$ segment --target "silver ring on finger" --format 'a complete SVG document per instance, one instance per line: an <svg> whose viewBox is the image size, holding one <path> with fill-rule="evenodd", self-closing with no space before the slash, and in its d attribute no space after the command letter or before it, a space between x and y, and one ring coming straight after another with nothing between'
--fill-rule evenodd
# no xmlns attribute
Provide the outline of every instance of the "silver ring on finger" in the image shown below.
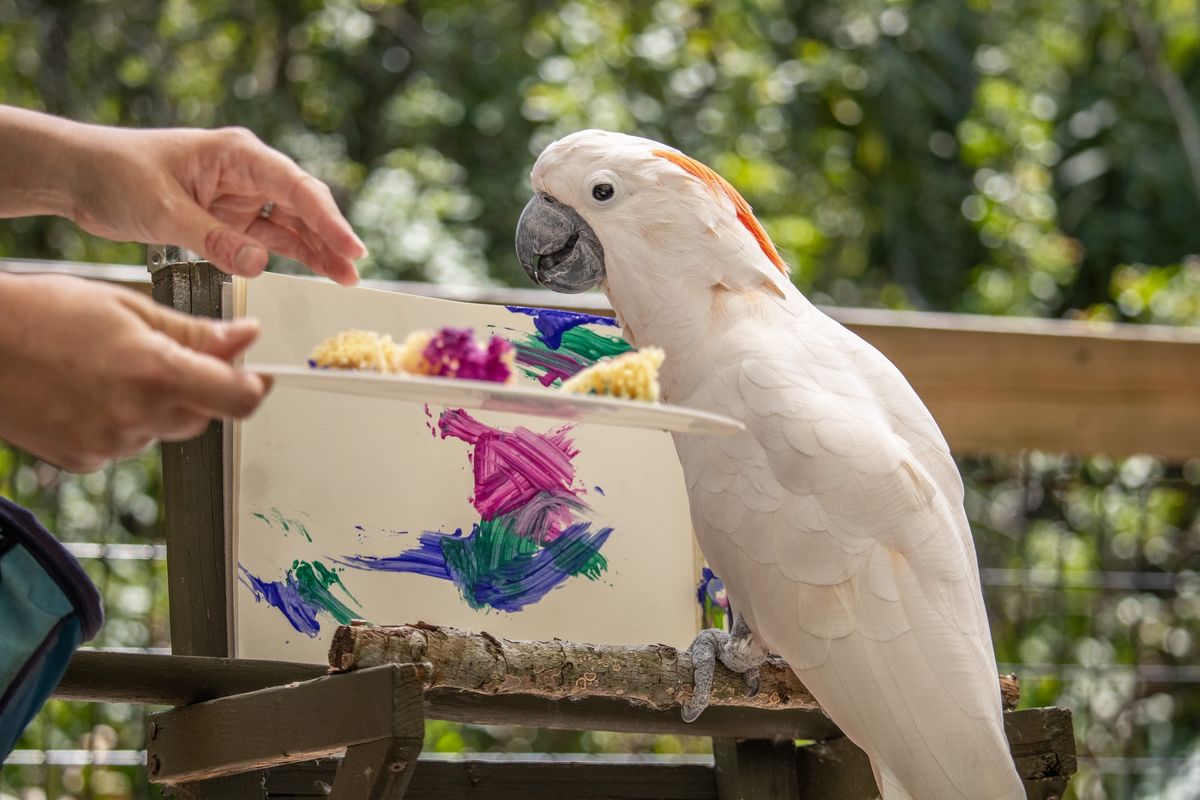
<svg viewBox="0 0 1200 800"><path fill-rule="evenodd" d="M269 200L264 203L259 212L259 217L264 220L269 219L275 208L276 205L273 201Z"/></svg>

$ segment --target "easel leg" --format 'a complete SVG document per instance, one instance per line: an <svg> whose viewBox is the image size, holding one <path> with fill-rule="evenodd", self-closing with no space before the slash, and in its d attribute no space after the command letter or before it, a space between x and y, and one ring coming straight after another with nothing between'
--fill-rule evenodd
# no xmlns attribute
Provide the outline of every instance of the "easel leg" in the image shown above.
<svg viewBox="0 0 1200 800"><path fill-rule="evenodd" d="M796 763L795 744L791 741L713 739L713 744L716 773L718 800L796 800L800 797Z"/></svg>
<svg viewBox="0 0 1200 800"><path fill-rule="evenodd" d="M350 747L338 768L329 800L398 800L403 797L417 763L422 746L421 740L390 738L364 743Z"/></svg>

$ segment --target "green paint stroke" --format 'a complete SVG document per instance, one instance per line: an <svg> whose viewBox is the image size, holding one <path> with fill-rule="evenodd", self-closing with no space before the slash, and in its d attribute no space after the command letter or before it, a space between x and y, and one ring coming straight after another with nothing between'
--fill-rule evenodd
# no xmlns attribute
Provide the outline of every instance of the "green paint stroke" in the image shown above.
<svg viewBox="0 0 1200 800"><path fill-rule="evenodd" d="M467 540L446 538L441 542L443 554L452 573L458 575L460 585L474 586L481 574L492 572L505 564L530 558L538 549L538 543L531 538L522 536L515 531L513 515L502 515L494 519L481 521L472 543L468 545Z"/></svg>
<svg viewBox="0 0 1200 800"><path fill-rule="evenodd" d="M255 511L252 516L264 522L270 527L274 527L274 523L278 524L286 536L286 535L294 530L300 532L308 542L312 542L312 538L305 525L296 518L292 517L286 517L276 506L271 509L272 518L266 515Z"/></svg>
<svg viewBox="0 0 1200 800"><path fill-rule="evenodd" d="M629 343L620 336L610 336L599 334L585 327L577 327L563 333L560 350L565 349L592 362L604 357L615 356L633 349Z"/></svg>
<svg viewBox="0 0 1200 800"><path fill-rule="evenodd" d="M554 561L558 568L573 575L582 575L591 580L597 580L607 569L608 563L606 558L590 543L584 540L577 540L569 542L554 552Z"/></svg>
<svg viewBox="0 0 1200 800"><path fill-rule="evenodd" d="M607 570L608 562L599 550L612 529L607 529L591 534L589 524L576 524L550 543L539 543L535 537L524 535L517 529L515 513L481 521L469 537L457 538L448 536L439 541L447 572L459 587L463 597L472 608L492 607L510 611L519 610L528 600L528 595L542 596L568 577L581 576L595 581Z"/></svg>
<svg viewBox="0 0 1200 800"><path fill-rule="evenodd" d="M297 583L300 596L309 604L325 611L340 624L347 624L358 616L343 602L333 595L332 591L334 587L340 588L351 601L361 608L361 604L349 591L336 572L328 568L319 561L308 562L296 560L293 564L293 572Z"/></svg>
<svg viewBox="0 0 1200 800"><path fill-rule="evenodd" d="M538 333L528 334L512 341L516 352L516 364L524 375L537 380L547 387L568 378L603 358L618 355L633 349L621 336L603 335L584 327L576 327L562 333L561 342L557 348L551 347Z"/></svg>

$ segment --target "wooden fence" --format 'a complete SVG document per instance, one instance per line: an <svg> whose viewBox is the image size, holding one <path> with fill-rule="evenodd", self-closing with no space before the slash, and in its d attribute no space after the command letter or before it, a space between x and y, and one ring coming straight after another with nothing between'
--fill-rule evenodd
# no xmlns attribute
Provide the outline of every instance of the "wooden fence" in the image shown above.
<svg viewBox="0 0 1200 800"><path fill-rule="evenodd" d="M1118 456L1142 453L1177 462L1200 456L1200 329L1139 325L867 309L827 308L827 312L878 348L901 369L930 408L955 453L1035 450ZM460 289L420 283L366 281L366 286L476 302L548 306L611 314L606 299L601 294L563 295L536 289ZM95 278L150 292L150 279L143 267L12 260L0 260L0 272L56 272Z"/></svg>

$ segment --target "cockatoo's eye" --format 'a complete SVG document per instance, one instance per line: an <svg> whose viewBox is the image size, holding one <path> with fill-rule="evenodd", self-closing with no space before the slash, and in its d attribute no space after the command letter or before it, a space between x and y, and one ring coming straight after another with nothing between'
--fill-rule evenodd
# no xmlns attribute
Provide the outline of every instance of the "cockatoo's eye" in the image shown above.
<svg viewBox="0 0 1200 800"><path fill-rule="evenodd" d="M599 170L589 176L583 188L585 192L584 196L588 204L594 207L611 207L622 199L624 192L623 185L619 176L610 170Z"/></svg>

